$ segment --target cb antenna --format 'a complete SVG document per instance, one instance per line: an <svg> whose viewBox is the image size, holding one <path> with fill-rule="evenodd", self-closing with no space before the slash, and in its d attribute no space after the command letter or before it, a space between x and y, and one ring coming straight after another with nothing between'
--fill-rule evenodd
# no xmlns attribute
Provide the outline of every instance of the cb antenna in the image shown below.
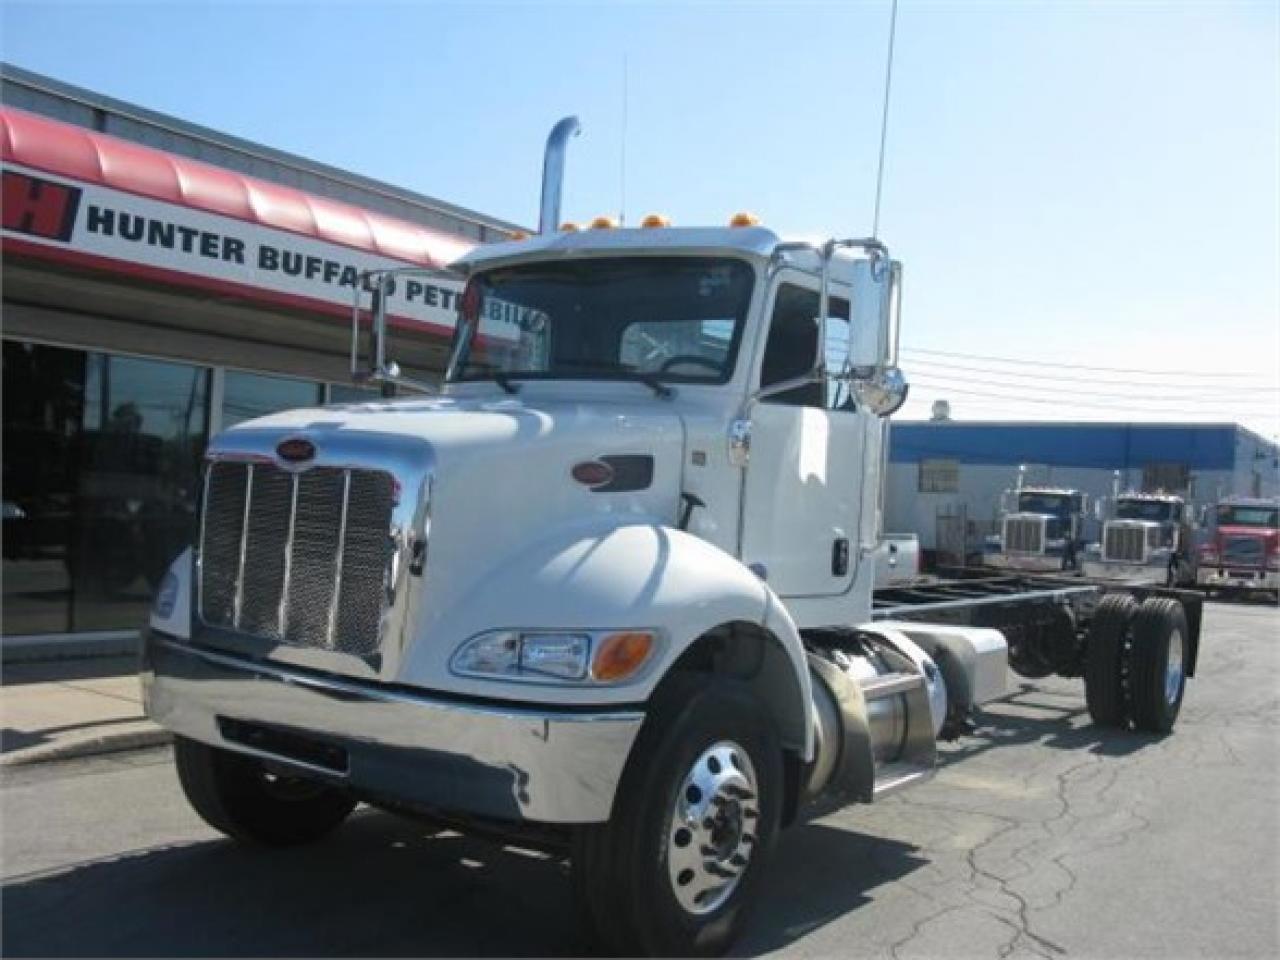
<svg viewBox="0 0 1280 960"><path fill-rule="evenodd" d="M878 228L880 216L887 136L896 29L896 19L898 7L898 0L892 0L884 88L884 98L882 108L882 117L873 219L872 238L878 237Z"/></svg>
<svg viewBox="0 0 1280 960"><path fill-rule="evenodd" d="M620 163L620 199L619 226L625 226L627 157L628 111L629 98L628 81L629 54L624 52L622 72L622 101Z"/></svg>

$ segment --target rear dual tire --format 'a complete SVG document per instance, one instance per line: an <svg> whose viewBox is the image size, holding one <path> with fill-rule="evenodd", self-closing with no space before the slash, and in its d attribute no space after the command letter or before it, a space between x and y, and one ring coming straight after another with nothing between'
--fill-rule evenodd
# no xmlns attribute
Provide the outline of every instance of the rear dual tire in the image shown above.
<svg viewBox="0 0 1280 960"><path fill-rule="evenodd" d="M1127 594L1109 594L1100 601L1090 626L1085 671L1086 703L1093 722L1100 726L1165 734L1171 731L1179 714L1185 686L1189 631L1183 607L1174 599L1152 597L1140 604Z"/></svg>

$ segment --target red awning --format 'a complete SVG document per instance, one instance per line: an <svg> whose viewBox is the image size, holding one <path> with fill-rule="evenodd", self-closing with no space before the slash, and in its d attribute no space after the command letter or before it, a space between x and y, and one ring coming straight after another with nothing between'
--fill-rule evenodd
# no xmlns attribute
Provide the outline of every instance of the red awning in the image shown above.
<svg viewBox="0 0 1280 960"><path fill-rule="evenodd" d="M476 244L414 224L196 161L5 106L0 108L0 155L4 160L66 177L313 238L424 266L443 267Z"/></svg>

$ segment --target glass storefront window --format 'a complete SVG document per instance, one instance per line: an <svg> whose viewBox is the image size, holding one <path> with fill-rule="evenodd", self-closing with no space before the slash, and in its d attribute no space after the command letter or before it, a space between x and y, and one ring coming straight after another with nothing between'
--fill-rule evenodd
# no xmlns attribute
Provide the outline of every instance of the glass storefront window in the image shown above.
<svg viewBox="0 0 1280 960"><path fill-rule="evenodd" d="M321 384L310 381L229 370L225 373L221 428L226 429L246 420L284 410L317 406L323 402Z"/></svg>
<svg viewBox="0 0 1280 960"><path fill-rule="evenodd" d="M329 384L328 404L348 404L372 402L382 399L382 393L379 388L359 386L352 384Z"/></svg>
<svg viewBox="0 0 1280 960"><path fill-rule="evenodd" d="M192 540L199 486L200 461L208 436L209 370L201 367L6 341L4 345L4 600L2 629L5 635L136 628L144 621L151 596L173 557Z"/></svg>
<svg viewBox="0 0 1280 960"><path fill-rule="evenodd" d="M86 353L5 340L3 344L3 599L0 609L0 630L5 636L65 632L70 629L71 581L68 544L73 526L79 442L82 420Z"/></svg>

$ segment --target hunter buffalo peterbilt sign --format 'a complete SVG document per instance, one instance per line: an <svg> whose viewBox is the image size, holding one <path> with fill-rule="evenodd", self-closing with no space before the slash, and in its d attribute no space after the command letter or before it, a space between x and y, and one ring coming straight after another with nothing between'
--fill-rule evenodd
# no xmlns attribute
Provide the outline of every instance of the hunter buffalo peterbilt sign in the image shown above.
<svg viewBox="0 0 1280 960"><path fill-rule="evenodd" d="M81 182L6 163L3 173L3 234L6 246L24 253L105 266L122 272L163 278L171 283L238 292L250 299L265 299L337 313L349 310L355 285L363 271L406 266L402 261L222 215L151 199L97 184ZM394 285L387 308L390 316L451 331L455 322L460 284L412 277Z"/></svg>

